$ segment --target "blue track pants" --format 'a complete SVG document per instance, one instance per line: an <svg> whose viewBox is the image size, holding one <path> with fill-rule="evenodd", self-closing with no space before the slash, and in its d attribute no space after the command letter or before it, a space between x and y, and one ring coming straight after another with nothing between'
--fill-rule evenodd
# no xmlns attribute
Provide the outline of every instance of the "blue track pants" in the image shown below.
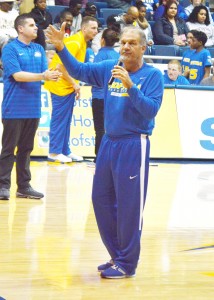
<svg viewBox="0 0 214 300"><path fill-rule="evenodd" d="M150 143L148 137L141 135L136 135L129 137L114 138L104 135L99 151L96 163L96 169L93 184L92 198L96 219L102 240L115 264L119 265L128 273L135 271L139 259L140 251L140 241L143 219L143 210L145 202L148 182L149 159Z"/></svg>

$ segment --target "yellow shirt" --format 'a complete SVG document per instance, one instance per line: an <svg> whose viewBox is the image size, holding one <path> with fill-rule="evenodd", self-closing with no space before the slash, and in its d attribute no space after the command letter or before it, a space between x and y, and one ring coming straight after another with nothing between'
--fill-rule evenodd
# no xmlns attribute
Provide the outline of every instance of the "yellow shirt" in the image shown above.
<svg viewBox="0 0 214 300"><path fill-rule="evenodd" d="M69 37L64 39L64 43L69 52L80 62L84 62L86 53L86 49L87 45L81 30L79 32ZM53 93L59 96L64 96L69 94L73 92L74 90L72 84L70 83L62 77L56 82L52 81L46 81L44 85L44 87L52 93ZM49 68L51 68L55 69L58 64L64 65L63 64L58 55L54 53L54 56L49 66Z"/></svg>

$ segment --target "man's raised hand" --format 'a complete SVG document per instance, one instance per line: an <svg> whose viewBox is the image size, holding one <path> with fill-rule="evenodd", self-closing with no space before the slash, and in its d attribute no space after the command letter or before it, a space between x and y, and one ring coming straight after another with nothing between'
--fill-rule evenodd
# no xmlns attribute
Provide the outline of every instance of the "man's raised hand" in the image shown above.
<svg viewBox="0 0 214 300"><path fill-rule="evenodd" d="M49 25L47 29L45 30L45 34L47 38L46 41L48 43L50 43L54 45L57 51L61 51L64 47L63 39L64 39L65 30L66 22L63 22L61 26L60 30L55 29L52 25Z"/></svg>

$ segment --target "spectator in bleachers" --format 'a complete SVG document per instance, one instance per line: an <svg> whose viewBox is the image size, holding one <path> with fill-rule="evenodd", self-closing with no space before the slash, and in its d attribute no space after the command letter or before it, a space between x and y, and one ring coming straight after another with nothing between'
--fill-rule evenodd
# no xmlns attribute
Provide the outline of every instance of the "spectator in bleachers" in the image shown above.
<svg viewBox="0 0 214 300"><path fill-rule="evenodd" d="M68 37L76 33L75 29L72 25L73 21L73 17L71 13L68 9L66 9L61 12L59 17L60 21L58 23L54 23L53 26L58 30L60 30L61 26L63 22L66 22L65 33L65 37ZM51 43L46 43L46 50L55 50L55 49L54 45L50 44Z"/></svg>
<svg viewBox="0 0 214 300"><path fill-rule="evenodd" d="M207 37L205 33L200 31L194 30L195 31L191 31L193 36L192 40L191 41L191 48L195 50L193 54L191 55L190 60L189 67L189 71L186 75L188 80L189 80L190 84L198 84L204 79L210 76L210 71L212 63L210 52L206 49L204 47L207 41Z"/></svg>
<svg viewBox="0 0 214 300"><path fill-rule="evenodd" d="M119 15L115 17L116 20L119 25L120 23L121 31L125 26L130 25L138 26L137 24L137 20L139 16L139 12L137 8L138 7L132 6L126 11L128 12Z"/></svg>
<svg viewBox="0 0 214 300"><path fill-rule="evenodd" d="M104 127L104 92L103 88L93 87L92 88L92 110L94 123L95 135L95 155L97 156L102 138L105 132ZM98 62L109 59L115 59L115 60L119 59L119 53L114 50L114 45L119 42L119 33L114 31L111 29L107 28L102 32L101 43L101 47L98 53L95 57L94 62ZM94 161L95 163L96 161L96 156Z"/></svg>
<svg viewBox="0 0 214 300"><path fill-rule="evenodd" d="M47 7L46 0L34 0L34 8L31 10L30 14L34 20L38 28L37 37L34 41L35 42L43 46L44 50L46 48L46 44L44 31L51 23L52 25L52 17L50 13L48 12Z"/></svg>
<svg viewBox="0 0 214 300"><path fill-rule="evenodd" d="M177 85L190 85L189 81L182 75L182 69L181 65L179 61L175 59L171 60L170 60L167 67L167 71L165 71L164 78L164 84Z"/></svg>
<svg viewBox="0 0 214 300"><path fill-rule="evenodd" d="M75 28L72 26L73 22L73 16L70 11L66 10L63 10L60 14L60 22L58 23L53 24L54 27L58 30L60 30L61 26L63 22L66 22L65 33L65 37L68 37L76 33Z"/></svg>
<svg viewBox="0 0 214 300"><path fill-rule="evenodd" d="M127 11L132 4L132 0L108 0L106 1L109 7L112 8L120 8L125 12Z"/></svg>
<svg viewBox="0 0 214 300"><path fill-rule="evenodd" d="M188 6L184 8L186 14L189 18L189 16L193 10L194 8L194 7L202 5L205 5L205 2L207 1L203 0L190 0L191 4ZM210 23L213 24L213 20L211 15L209 7L207 7L209 16Z"/></svg>
<svg viewBox="0 0 214 300"><path fill-rule="evenodd" d="M13 9L17 11L19 15L20 11L20 6L23 1L24 0L15 0L14 2Z"/></svg>
<svg viewBox="0 0 214 300"><path fill-rule="evenodd" d="M163 17L165 9L165 7L168 1L172 1L170 0L159 0L159 5L154 14L154 19L155 21L162 17ZM177 13L178 17L182 19L187 20L187 16L182 5L179 4L179 1L174 0L177 4Z"/></svg>
<svg viewBox="0 0 214 300"><path fill-rule="evenodd" d="M146 16L146 7L144 3L140 0L141 1L136 1L136 6L139 12L139 16L137 20L137 22L139 26L144 32L146 37L147 43L148 46L152 46L154 44L153 39L153 37L151 27L147 20L145 16Z"/></svg>
<svg viewBox="0 0 214 300"><path fill-rule="evenodd" d="M18 12L15 10L13 10L13 8L14 0L8 1L3 1L1 0L0 3L0 49L2 49L2 47L8 43L8 41L13 39L17 37L17 32L14 27L14 22L17 16L18 16Z"/></svg>
<svg viewBox="0 0 214 300"><path fill-rule="evenodd" d="M137 6L137 3L139 6L139 2L143 3L145 5L146 9L146 19L150 21L151 19L152 21L154 16L154 12L153 8L155 5L155 1L153 0L134 0L136 1L132 1L132 5Z"/></svg>
<svg viewBox="0 0 214 300"><path fill-rule="evenodd" d="M97 18L97 8L95 4L93 3L95 2L87 2L86 5L84 12L82 13L82 17L89 16L96 18L98 23L98 30L99 32L102 28L102 25L100 21Z"/></svg>
<svg viewBox="0 0 214 300"><path fill-rule="evenodd" d="M178 6L176 2L172 0L170 2L169 0L165 6L165 9L164 16L156 21L154 25L153 30L154 43L160 45L170 45L185 46L186 44L186 36L188 32L189 31L185 22L185 21L177 16L177 11Z"/></svg>
<svg viewBox="0 0 214 300"><path fill-rule="evenodd" d="M214 86L214 74L212 74L212 75L208 77L203 79L200 83L200 85L205 86ZM214 67L214 61L213 63L213 69Z"/></svg>
<svg viewBox="0 0 214 300"><path fill-rule="evenodd" d="M191 48L191 44L193 36L195 30L192 30L188 32L187 37L187 46L189 46L189 49L186 50L183 55L181 63L182 67L182 74L186 77L188 77L189 71L189 69L190 59L192 55L195 51L196 50Z"/></svg>
<svg viewBox="0 0 214 300"><path fill-rule="evenodd" d="M82 14L82 17L88 16L92 16L92 17L96 18L97 10L97 8L95 4L93 3L95 2L88 2L87 4L86 2L86 6L85 9Z"/></svg>
<svg viewBox="0 0 214 300"><path fill-rule="evenodd" d="M112 29L112 30L118 32L116 33L120 33L120 25L116 20L117 15L112 15L108 17L106 21L107 28ZM103 30L99 32L98 33L94 38L92 41L92 43L91 47L95 54L96 55L101 47L101 39L103 31ZM118 52L119 52L119 44L117 41L114 45L114 49Z"/></svg>
<svg viewBox="0 0 214 300"><path fill-rule="evenodd" d="M201 6L196 6L193 10L188 19L188 22L186 23L190 31L191 30L196 30L201 31L205 33L207 37L207 41L205 45L206 47L210 47L214 46L214 26L211 24L210 23L208 11L206 6L200 5Z"/></svg>
<svg viewBox="0 0 214 300"><path fill-rule="evenodd" d="M81 12L82 4L82 0L70 0L69 5L69 9L71 12L73 16L73 22L72 26L75 28L76 32L81 29L82 17Z"/></svg>

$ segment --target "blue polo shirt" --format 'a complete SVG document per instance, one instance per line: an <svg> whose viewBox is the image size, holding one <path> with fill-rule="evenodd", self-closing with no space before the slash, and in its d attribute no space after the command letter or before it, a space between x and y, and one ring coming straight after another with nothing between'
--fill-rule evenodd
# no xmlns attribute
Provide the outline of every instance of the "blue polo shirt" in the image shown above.
<svg viewBox="0 0 214 300"><path fill-rule="evenodd" d="M33 82L18 82L13 78L12 74L23 71L34 73L41 73L47 70L47 62L45 52L41 45L34 43L30 43L28 46L17 39L8 44L3 48L2 55L2 60L4 72L3 76L4 90L3 94L2 111L2 119L27 118L41 118L41 81Z"/></svg>

